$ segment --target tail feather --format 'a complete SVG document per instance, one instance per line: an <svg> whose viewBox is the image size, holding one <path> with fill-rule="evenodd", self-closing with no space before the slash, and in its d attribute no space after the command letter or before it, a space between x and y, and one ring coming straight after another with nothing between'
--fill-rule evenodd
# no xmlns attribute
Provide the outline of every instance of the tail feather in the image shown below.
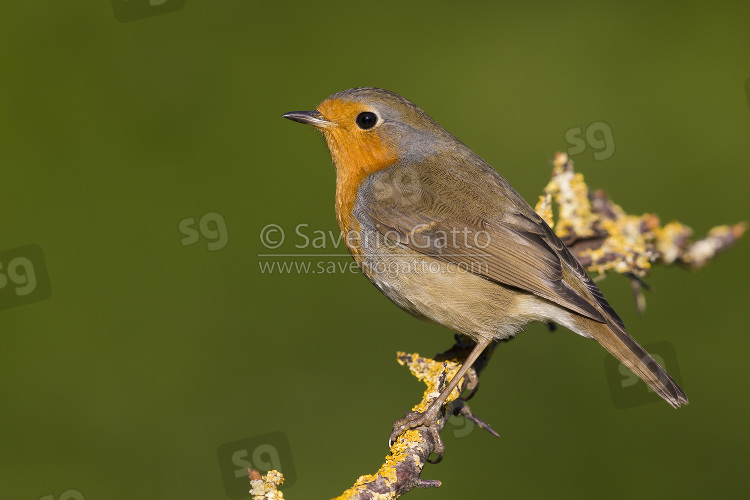
<svg viewBox="0 0 750 500"><path fill-rule="evenodd" d="M680 387L662 367L628 333L618 325L613 323L606 324L590 321L587 332L621 362L640 378L675 409L683 404L688 404L688 398Z"/></svg>

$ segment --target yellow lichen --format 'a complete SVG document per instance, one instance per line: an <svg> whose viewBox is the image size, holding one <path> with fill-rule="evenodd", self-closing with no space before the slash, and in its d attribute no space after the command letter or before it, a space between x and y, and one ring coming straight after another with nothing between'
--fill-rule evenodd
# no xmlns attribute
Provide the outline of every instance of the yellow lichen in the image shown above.
<svg viewBox="0 0 750 500"><path fill-rule="evenodd" d="M249 492L252 496L254 500L283 500L283 493L277 489L284 481L283 475L279 472L275 470L271 470L264 476L260 479L250 479L251 487Z"/></svg>
<svg viewBox="0 0 750 500"><path fill-rule="evenodd" d="M444 361L440 362L425 358L420 357L418 353L407 355L402 352L397 352L398 363L407 365L414 376L419 380L423 381L427 386L422 401L415 406L412 411L422 411L426 409L434 398L438 396L442 390L442 387L438 387L437 383L440 379L441 372L445 370L445 377L442 381L446 384L452 379L461 367L459 363L448 361ZM458 389L454 389L446 401L447 404L456 399L461 395Z"/></svg>
<svg viewBox="0 0 750 500"><path fill-rule="evenodd" d="M589 197L589 191L582 174L574 172L565 153L558 153L554 159L553 177L544 189L543 194L536 206L536 211L551 227L555 227L557 235L562 238L572 235L583 237L594 235L595 222L600 217L592 212ZM553 199L558 209L558 220L554 221L552 206Z"/></svg>
<svg viewBox="0 0 750 500"><path fill-rule="evenodd" d="M683 244L692 234L692 230L688 227L676 221L672 221L664 226L655 228L653 232L655 239L654 243L657 249L660 253L665 264L671 264L680 257Z"/></svg>
<svg viewBox="0 0 750 500"><path fill-rule="evenodd" d="M644 217L648 217L648 215L642 216L623 216L616 220L608 219L603 219L598 222L608 235L599 248L583 250L580 255L591 259L591 263L588 267L589 271L604 273L611 270L621 273L631 272L640 276L645 276L651 266L651 260L654 255L648 245L648 239L649 232L643 232ZM613 254L617 255L616 259L607 258Z"/></svg>
<svg viewBox="0 0 750 500"><path fill-rule="evenodd" d="M535 212L552 228L554 229L554 224L555 224L553 211L552 206L551 194L545 190L545 193L539 197L539 200L535 208Z"/></svg>

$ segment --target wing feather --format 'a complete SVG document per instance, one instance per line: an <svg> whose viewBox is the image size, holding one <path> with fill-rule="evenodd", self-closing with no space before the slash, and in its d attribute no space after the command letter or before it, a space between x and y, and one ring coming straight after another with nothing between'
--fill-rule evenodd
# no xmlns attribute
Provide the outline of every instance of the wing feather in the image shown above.
<svg viewBox="0 0 750 500"><path fill-rule="evenodd" d="M413 164L408 167L395 166L373 175L364 186L369 202L360 205L378 230L386 237L413 250L445 262L457 265L486 279L529 292L599 322L605 323L610 319L622 327L622 322L585 270L564 244L513 188L492 167L481 161L472 163L482 172L472 172L466 168L431 168L431 163ZM480 178L488 179L487 173L493 182L476 182Z"/></svg>

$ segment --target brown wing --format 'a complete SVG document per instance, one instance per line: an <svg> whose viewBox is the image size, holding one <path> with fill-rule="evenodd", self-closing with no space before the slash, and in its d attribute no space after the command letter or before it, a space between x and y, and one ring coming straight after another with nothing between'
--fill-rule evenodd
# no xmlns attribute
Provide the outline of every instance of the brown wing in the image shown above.
<svg viewBox="0 0 750 500"><path fill-rule="evenodd" d="M453 168L436 169L429 163L401 167L395 166L373 175L365 186L370 192L363 209L381 233L386 237L414 250L439 260L457 265L486 279L525 290L599 322L613 321L622 326L620 319L581 265L549 227L502 177L485 163Z"/></svg>

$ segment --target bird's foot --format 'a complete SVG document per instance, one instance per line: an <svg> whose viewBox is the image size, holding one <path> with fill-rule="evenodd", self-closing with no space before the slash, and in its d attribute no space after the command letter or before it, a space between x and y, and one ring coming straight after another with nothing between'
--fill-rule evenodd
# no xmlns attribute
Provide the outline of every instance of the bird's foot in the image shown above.
<svg viewBox="0 0 750 500"><path fill-rule="evenodd" d="M433 453L437 455L437 459L427 461L434 464L441 462L445 449L439 433L449 415L442 412L442 408L452 391L456 389L462 392L467 389L471 392L469 398L475 393L478 386L478 373L481 368L474 370L473 365L491 344L493 339L481 338L472 348L468 355L462 356L463 363L448 384L432 402L424 412L409 411L404 418L394 422L392 432L389 438L389 448L405 431L419 427L425 427L431 436L433 444ZM436 383L436 387L443 387L445 381L447 364L443 363L443 368ZM492 428L472 415L469 410L465 410L473 421L487 430ZM451 406L450 412L452 413L460 410L464 403L459 397L457 406ZM465 347L461 339L457 339L455 347L464 351ZM484 364L491 353L491 348L490 353L480 360L480 367ZM443 353L440 357L445 356L450 353ZM463 381L462 386L458 385Z"/></svg>
<svg viewBox="0 0 750 500"><path fill-rule="evenodd" d="M478 389L479 385L479 379L477 371L473 367L469 369L464 377L464 380L461 389L462 393L468 390L469 394L462 398L465 401L467 401L473 397L476 393Z"/></svg>
<svg viewBox="0 0 750 500"><path fill-rule="evenodd" d="M389 448L405 431L419 427L426 427L432 437L434 444L434 452L438 457L434 460L427 459L428 462L435 464L439 463L442 459L445 449L445 447L439 435L439 427L438 416L441 408L441 404L434 404L438 402L437 400L432 403L428 409L423 412L412 411L405 414L405 417L394 422L392 428L393 430L389 438Z"/></svg>

